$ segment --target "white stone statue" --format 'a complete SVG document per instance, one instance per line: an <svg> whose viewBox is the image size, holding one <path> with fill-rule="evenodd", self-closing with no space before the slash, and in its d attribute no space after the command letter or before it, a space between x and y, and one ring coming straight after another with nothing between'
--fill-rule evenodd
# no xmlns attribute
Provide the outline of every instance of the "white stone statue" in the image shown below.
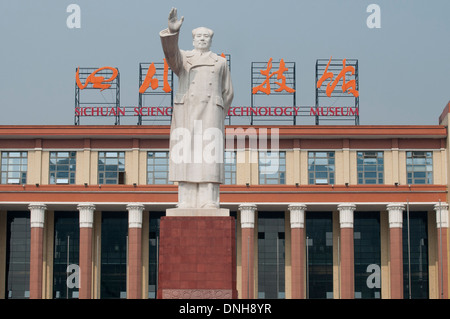
<svg viewBox="0 0 450 319"><path fill-rule="evenodd" d="M168 28L160 32L161 41L166 60L169 66L178 77L178 89L174 98L170 138L169 180L178 182L178 208L219 208L219 185L224 182L224 122L233 98L233 90L230 73L226 59L210 51L213 35L213 31L207 28L201 27L192 31L194 49L190 51L179 50L178 41L180 29L185 17L178 20L176 8L171 9L168 19Z"/></svg>

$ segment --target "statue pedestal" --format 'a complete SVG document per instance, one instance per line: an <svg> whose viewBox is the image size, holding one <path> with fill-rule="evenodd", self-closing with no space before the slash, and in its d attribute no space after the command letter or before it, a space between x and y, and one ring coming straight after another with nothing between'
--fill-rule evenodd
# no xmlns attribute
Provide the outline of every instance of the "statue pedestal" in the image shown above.
<svg viewBox="0 0 450 319"><path fill-rule="evenodd" d="M161 218L160 229L158 299L237 299L236 280L236 252L235 219L229 216L229 209L180 209L167 209L167 215Z"/></svg>
<svg viewBox="0 0 450 319"><path fill-rule="evenodd" d="M166 212L166 216L175 217L223 217L230 216L229 211L228 209L222 209L194 208L174 208L172 209L167 209Z"/></svg>

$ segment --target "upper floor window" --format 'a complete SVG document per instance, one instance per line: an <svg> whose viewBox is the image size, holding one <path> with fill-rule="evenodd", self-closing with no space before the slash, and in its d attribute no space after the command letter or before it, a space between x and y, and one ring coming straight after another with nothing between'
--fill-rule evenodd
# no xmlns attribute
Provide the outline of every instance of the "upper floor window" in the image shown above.
<svg viewBox="0 0 450 319"><path fill-rule="evenodd" d="M358 151L357 154L357 164L358 184L384 184L384 163L383 152L373 151Z"/></svg>
<svg viewBox="0 0 450 319"><path fill-rule="evenodd" d="M1 184L26 184L27 172L27 152L15 151L8 151L2 152L1 167Z"/></svg>
<svg viewBox="0 0 450 319"><path fill-rule="evenodd" d="M125 184L125 152L98 152L98 184Z"/></svg>
<svg viewBox="0 0 450 319"><path fill-rule="evenodd" d="M172 184L174 183L169 181L169 152L165 151L149 151L147 154L147 184Z"/></svg>
<svg viewBox="0 0 450 319"><path fill-rule="evenodd" d="M76 160L76 152L72 151L63 151L61 152L50 152L49 178L49 184L75 184Z"/></svg>
<svg viewBox="0 0 450 319"><path fill-rule="evenodd" d="M433 157L431 151L407 151L406 154L406 160L407 180L408 184L433 184Z"/></svg>
<svg viewBox="0 0 450 319"><path fill-rule="evenodd" d="M224 173L225 175L225 184L231 185L232 184L236 184L236 151L225 151Z"/></svg>
<svg viewBox="0 0 450 319"><path fill-rule="evenodd" d="M335 184L335 152L314 151L310 151L308 154L308 174L309 184Z"/></svg>
<svg viewBox="0 0 450 319"><path fill-rule="evenodd" d="M266 184L274 185L275 184L286 184L286 151L274 152L260 151L258 159L259 175L259 184L263 185Z"/></svg>

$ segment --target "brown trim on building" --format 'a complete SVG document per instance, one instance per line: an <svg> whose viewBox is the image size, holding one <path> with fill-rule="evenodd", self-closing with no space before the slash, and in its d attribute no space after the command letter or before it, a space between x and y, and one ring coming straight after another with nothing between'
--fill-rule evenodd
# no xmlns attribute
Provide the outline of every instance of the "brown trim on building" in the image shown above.
<svg viewBox="0 0 450 319"><path fill-rule="evenodd" d="M145 139L149 137L158 138L168 138L170 131L170 126L149 126L127 125L113 126L115 125L102 126L46 125L18 125L16 126L4 125L0 127L0 140L3 136L8 139L27 138L84 138L88 137L93 139L106 137L110 139L114 138L121 139L138 138ZM324 137L335 138L362 138L367 137L386 138L395 137L399 138L426 137L430 138L434 137L447 138L447 132L445 126L439 125L358 125L335 125L331 126L323 125L318 126L312 125L304 125L300 126L281 126L277 127L281 138L290 138L323 139ZM269 133L273 126L241 126L235 125L226 127L232 129L242 128L245 133L246 129L251 128L255 130L264 129Z"/></svg>
<svg viewBox="0 0 450 319"><path fill-rule="evenodd" d="M222 204L247 202L258 203L280 203L299 202L312 203L366 202L370 203L375 202L430 202L447 201L447 185L422 185L400 186L380 185L374 186L360 185L356 186L328 185L295 186L285 185L270 186L266 185L253 185L248 187L244 185L221 185L221 200ZM0 185L0 203L25 202L66 202L70 203L87 202L144 202L156 202L169 203L177 201L177 185L141 185L137 186L127 185L90 185L86 187L81 185L42 185L38 186L32 185Z"/></svg>

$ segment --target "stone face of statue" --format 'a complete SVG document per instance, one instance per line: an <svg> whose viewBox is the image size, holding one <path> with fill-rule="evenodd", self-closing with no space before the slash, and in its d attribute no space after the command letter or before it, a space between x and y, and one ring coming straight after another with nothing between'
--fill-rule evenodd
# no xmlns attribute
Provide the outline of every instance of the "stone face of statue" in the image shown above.
<svg viewBox="0 0 450 319"><path fill-rule="evenodd" d="M209 29L204 27L200 27L200 28L195 29L192 31L193 37L193 43L194 49L202 52L206 52L209 51L212 43L213 32Z"/></svg>

